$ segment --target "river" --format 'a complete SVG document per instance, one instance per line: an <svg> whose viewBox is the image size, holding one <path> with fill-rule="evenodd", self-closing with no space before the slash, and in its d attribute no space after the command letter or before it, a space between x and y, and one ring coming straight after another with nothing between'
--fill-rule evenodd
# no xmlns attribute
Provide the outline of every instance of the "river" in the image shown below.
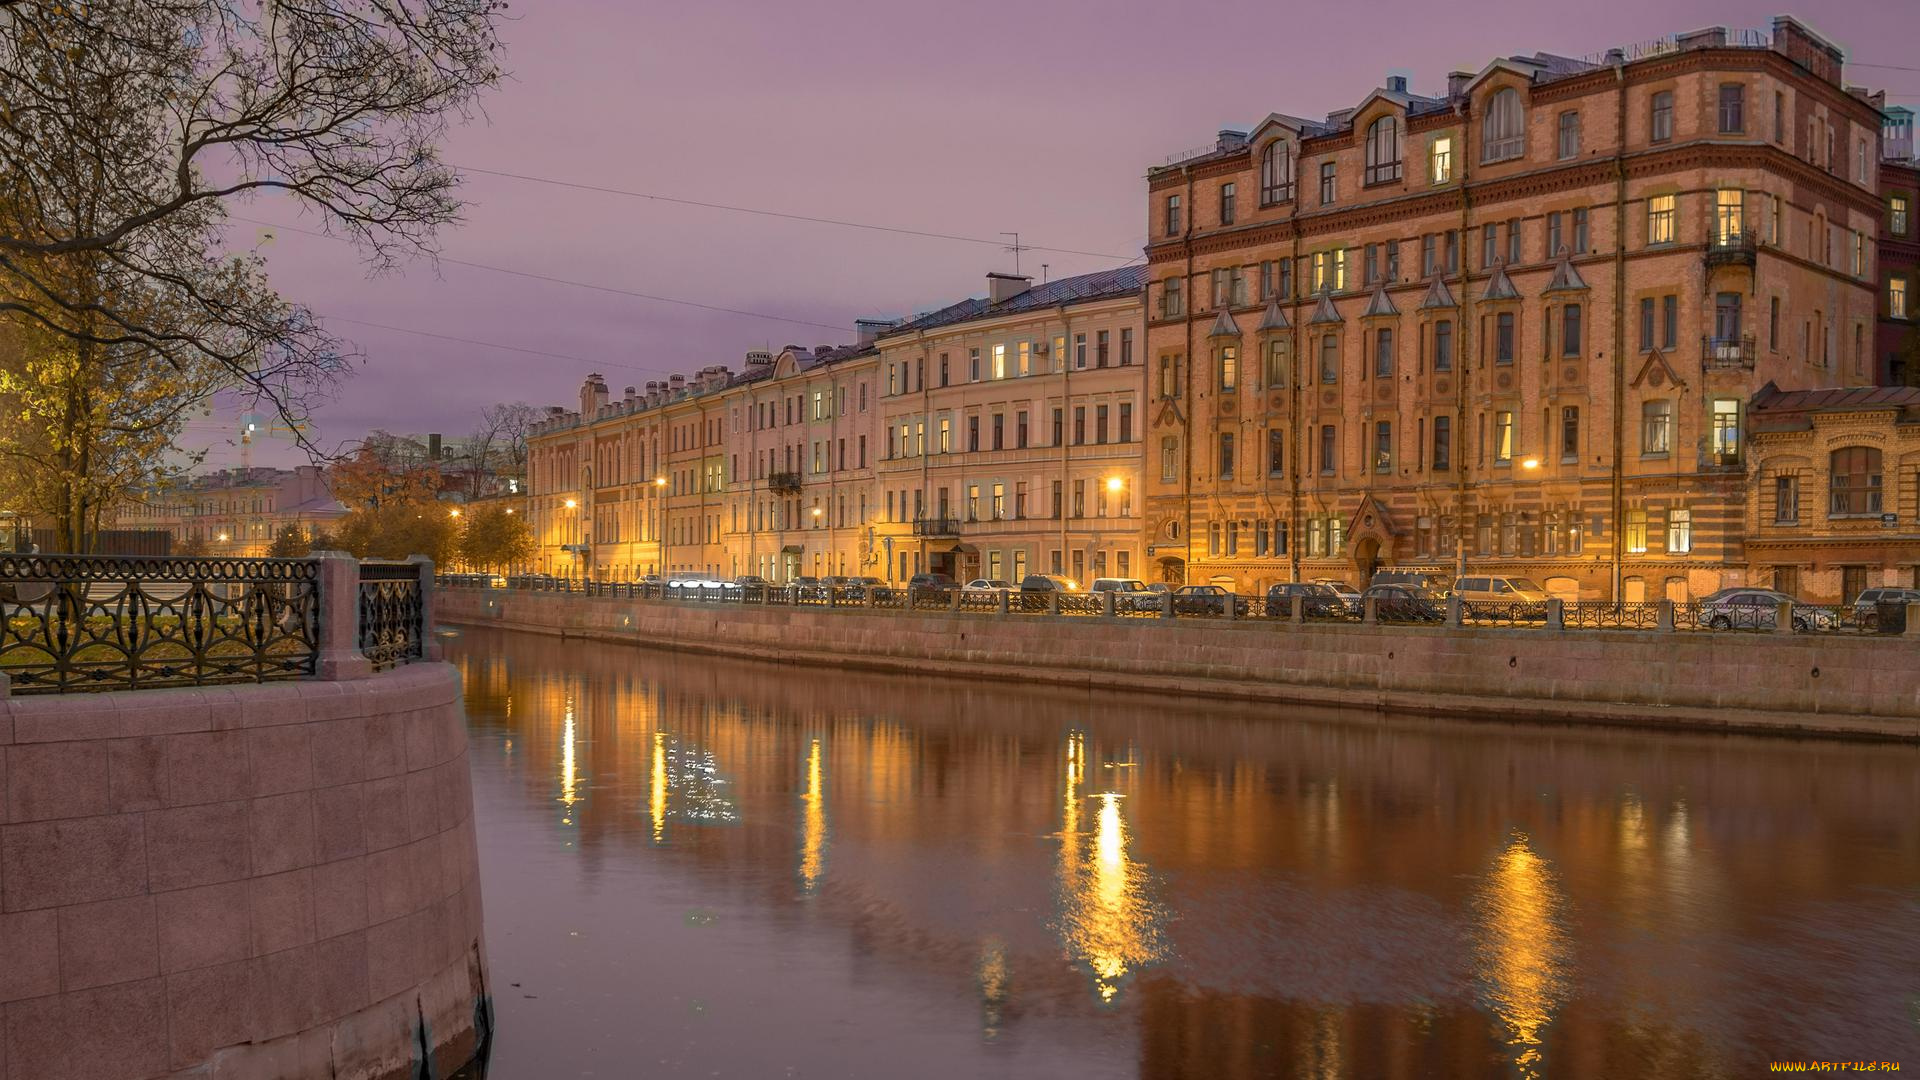
<svg viewBox="0 0 1920 1080"><path fill-rule="evenodd" d="M1754 1077L1775 1061L1920 1061L1920 750L1904 746L1446 722L1365 713L1035 688L1009 683L837 672L474 629L447 643L465 682L497 1032L487 1080L654 1077L1662 1077Z"/></svg>

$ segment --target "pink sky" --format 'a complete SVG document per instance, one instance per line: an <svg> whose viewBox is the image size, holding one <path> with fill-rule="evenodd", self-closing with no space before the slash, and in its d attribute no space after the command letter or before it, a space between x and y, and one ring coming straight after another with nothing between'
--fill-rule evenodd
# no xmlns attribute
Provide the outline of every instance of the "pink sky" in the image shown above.
<svg viewBox="0 0 1920 1080"><path fill-rule="evenodd" d="M1017 229L1024 243L1133 257L1143 242L1145 168L1276 110L1312 117L1355 104L1391 70L1409 71L1415 92L1435 92L1451 68L1478 69L1494 56L1543 50L1575 56L1713 23L1765 29L1780 8L1766 3L1624 0L1573 5L1533 2L1305 4L1219 0L1180 3L867 0L688 4L526 0L505 29L511 78L446 145L446 159L467 166L676 197L985 238ZM449 265L414 264L391 276L369 280L346 244L284 231L266 250L275 285L360 346L367 364L320 417L319 440L328 446L374 429L464 434L483 406L503 399L569 405L584 374L599 370L618 388L719 362L737 368L746 349L850 341L853 318L901 315L981 293L986 270L1012 270L1012 256L993 246L767 218L469 174L465 223L442 236L447 257L847 328L842 331L665 304ZM1920 65L1920 5L1908 0L1859 0L1796 13L1861 63ZM1920 72L1850 66L1848 81L1888 90L1890 100L1920 105ZM1031 251L1022 271L1060 276L1099 269L1123 260ZM581 358L533 356L367 327L377 323ZM289 204L266 201L235 208L236 214L305 228ZM190 428L189 442L223 442L232 418L217 417ZM287 455L265 447L256 463L285 463ZM237 451L216 447L214 464L237 463Z"/></svg>

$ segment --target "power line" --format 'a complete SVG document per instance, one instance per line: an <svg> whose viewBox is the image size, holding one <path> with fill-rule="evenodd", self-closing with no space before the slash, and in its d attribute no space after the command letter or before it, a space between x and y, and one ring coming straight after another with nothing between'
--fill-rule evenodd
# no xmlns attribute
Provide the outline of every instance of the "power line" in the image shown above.
<svg viewBox="0 0 1920 1080"><path fill-rule="evenodd" d="M587 363L596 363L578 356L455 336L334 315L323 316L323 321L337 321L395 332L529 355Z"/></svg>
<svg viewBox="0 0 1920 1080"><path fill-rule="evenodd" d="M1846 61L1846 66L1913 72L1920 72L1920 67L1869 63L1853 61Z"/></svg>
<svg viewBox="0 0 1920 1080"><path fill-rule="evenodd" d="M1004 240L929 231L695 200L655 193L642 192L517 173L455 165L457 170L567 188L702 208L905 235L1006 247ZM1022 250L1055 252L1096 258L1132 261L1128 257L1115 254L1037 245L1022 245Z"/></svg>
<svg viewBox="0 0 1920 1080"><path fill-rule="evenodd" d="M824 324L812 321L646 293L593 283L566 279L538 273L441 256L437 261L453 265L662 303L693 307L699 309L844 332L849 328L843 325ZM232 219L283 231L343 242L352 242L347 238L231 214Z"/></svg>

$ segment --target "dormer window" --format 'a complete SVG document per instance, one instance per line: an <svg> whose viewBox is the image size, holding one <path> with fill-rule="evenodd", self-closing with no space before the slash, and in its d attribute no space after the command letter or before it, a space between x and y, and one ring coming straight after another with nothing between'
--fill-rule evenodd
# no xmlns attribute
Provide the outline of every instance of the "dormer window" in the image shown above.
<svg viewBox="0 0 1920 1080"><path fill-rule="evenodd" d="M1524 110L1520 95L1516 89L1508 88L1497 92L1489 99L1486 122L1483 131L1483 162L1495 162L1522 157L1525 145Z"/></svg>
<svg viewBox="0 0 1920 1080"><path fill-rule="evenodd" d="M1391 116L1384 116L1377 119L1368 127L1365 140L1366 162L1365 183L1369 185L1399 181L1402 175L1398 120Z"/></svg>
<svg viewBox="0 0 1920 1080"><path fill-rule="evenodd" d="M1261 161L1261 204L1265 206L1291 201L1294 196L1293 160L1288 142L1284 140L1275 140L1267 145L1263 151Z"/></svg>

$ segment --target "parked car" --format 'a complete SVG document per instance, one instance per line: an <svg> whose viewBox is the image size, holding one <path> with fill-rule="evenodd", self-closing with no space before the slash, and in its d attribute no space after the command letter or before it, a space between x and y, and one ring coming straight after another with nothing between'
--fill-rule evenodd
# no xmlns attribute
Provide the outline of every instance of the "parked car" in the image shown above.
<svg viewBox="0 0 1920 1080"><path fill-rule="evenodd" d="M1897 587L1866 588L1853 602L1853 618L1862 626L1873 628L1879 626L1879 605L1883 603L1904 604L1920 602L1920 589Z"/></svg>
<svg viewBox="0 0 1920 1080"><path fill-rule="evenodd" d="M703 571L676 571L669 575L665 585L669 591L695 591L702 590L726 593L737 589L737 587Z"/></svg>
<svg viewBox="0 0 1920 1080"><path fill-rule="evenodd" d="M802 575L792 578L788 584L789 593L796 599L824 599L826 586L820 577L812 575Z"/></svg>
<svg viewBox="0 0 1920 1080"><path fill-rule="evenodd" d="M1366 600L1371 599L1375 602L1376 617L1382 620L1397 622L1444 622L1446 618L1445 597L1431 591L1404 584L1372 585L1360 595L1363 611Z"/></svg>
<svg viewBox="0 0 1920 1080"><path fill-rule="evenodd" d="M1010 591L1013 587L1011 583L1004 579L996 579L976 578L962 586L962 590L968 592L1003 592Z"/></svg>
<svg viewBox="0 0 1920 1080"><path fill-rule="evenodd" d="M1774 590L1736 587L1720 590L1700 601L1698 618L1701 625L1716 630L1741 629L1773 630L1777 627L1779 604L1792 603L1792 629L1798 631L1833 630L1840 622L1832 611L1796 601L1790 595Z"/></svg>
<svg viewBox="0 0 1920 1080"><path fill-rule="evenodd" d="M1114 610L1118 612L1133 611L1160 610L1162 593L1151 589L1139 580L1127 578L1099 578L1090 583L1089 592L1096 595L1109 592L1114 594Z"/></svg>
<svg viewBox="0 0 1920 1080"><path fill-rule="evenodd" d="M1325 578L1316 580L1315 584L1326 585L1347 604L1350 612L1357 616L1361 611L1361 593L1346 583L1336 579Z"/></svg>
<svg viewBox="0 0 1920 1080"><path fill-rule="evenodd" d="M1308 618L1350 618L1355 612L1347 599L1329 585L1318 582L1275 583L1267 592L1267 615L1278 618L1290 617L1293 596L1302 597L1302 614Z"/></svg>
<svg viewBox="0 0 1920 1080"><path fill-rule="evenodd" d="M771 583L761 575L748 574L735 577L735 584L744 589L765 589L771 587Z"/></svg>
<svg viewBox="0 0 1920 1080"><path fill-rule="evenodd" d="M1231 605L1232 614L1237 617L1246 615L1250 607L1245 599L1218 585L1186 585L1173 590L1173 601L1176 613L1226 616Z"/></svg>
<svg viewBox="0 0 1920 1080"><path fill-rule="evenodd" d="M849 600L865 602L870 592L877 597L886 598L892 596L892 587L882 579L872 576L849 576L845 581L843 595Z"/></svg>
<svg viewBox="0 0 1920 1080"><path fill-rule="evenodd" d="M1463 600L1520 603L1545 603L1552 595L1527 577L1475 576L1458 577L1453 584L1453 593Z"/></svg>
<svg viewBox="0 0 1920 1080"><path fill-rule="evenodd" d="M945 594L959 587L958 583L950 576L944 573L929 572L916 574L910 578L907 586L909 599Z"/></svg>
<svg viewBox="0 0 1920 1080"><path fill-rule="evenodd" d="M1455 588L1454 575L1449 571L1434 569L1393 568L1377 570L1369 584L1373 585L1392 584L1410 585L1435 594L1445 595Z"/></svg>
<svg viewBox="0 0 1920 1080"><path fill-rule="evenodd" d="M1029 574L1021 580L1013 606L1020 610L1031 611L1042 611L1048 608L1047 593L1071 593L1077 591L1076 583L1062 576L1050 574Z"/></svg>

